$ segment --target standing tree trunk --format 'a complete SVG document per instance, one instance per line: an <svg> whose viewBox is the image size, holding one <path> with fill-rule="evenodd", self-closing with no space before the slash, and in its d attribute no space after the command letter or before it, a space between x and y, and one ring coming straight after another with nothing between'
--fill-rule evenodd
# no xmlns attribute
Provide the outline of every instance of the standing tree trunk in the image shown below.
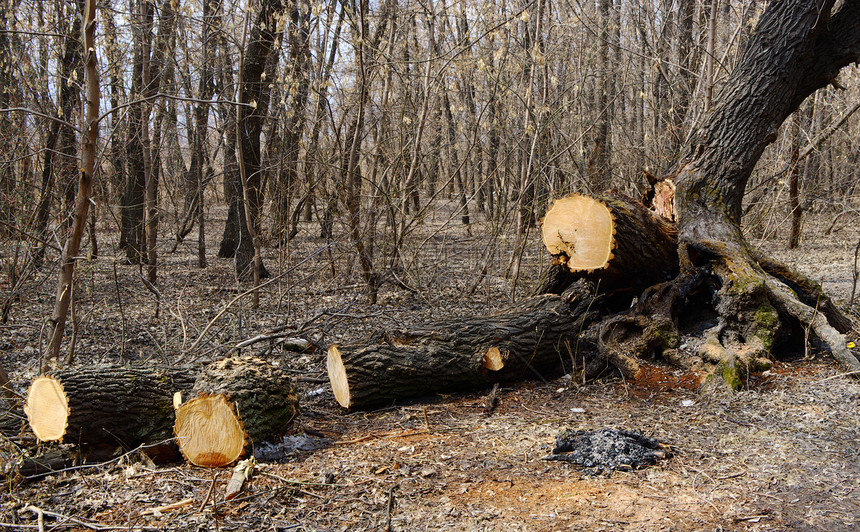
<svg viewBox="0 0 860 532"><path fill-rule="evenodd" d="M120 247L125 250L128 262L134 264L141 263L145 257L145 237L144 214L146 182L146 140L143 133L148 117L149 104L145 102L137 102L131 106L129 113L129 131L127 147L128 174L120 202L121 224L121 234ZM132 74L132 97L137 98L147 89L148 83L149 64L152 42L152 30L155 7L149 0L141 0L143 4L140 8L142 20L136 33L134 52L134 64Z"/></svg>
<svg viewBox="0 0 860 532"><path fill-rule="evenodd" d="M676 201L679 232L679 251L682 274L674 283L680 287L691 278L712 278L713 301L720 320L714 334L717 357L729 365L746 354L767 354L782 335L792 331L802 337L803 328L809 327L849 371L860 371L860 364L847 349L840 333L845 331L847 322L823 294L820 286L762 256L747 244L740 230L742 198L750 176L765 147L774 141L781 125L810 94L832 82L840 69L860 59L860 1L850 0L835 8L835 0L785 0L767 5L743 55L714 102L713 109L680 164ZM674 313L676 324L681 311Z"/></svg>
<svg viewBox="0 0 860 532"><path fill-rule="evenodd" d="M359 0L350 7L355 18L356 25L353 29L355 39L359 43L355 54L358 80L357 81L355 113L347 130L346 145L341 163L341 181L344 191L348 220L349 234L356 251L365 283L368 304L376 304L379 283L379 274L375 269L373 261L373 239L376 229L375 215L371 212L365 225L370 236L367 241L362 233L361 191L363 182L360 161L360 155L367 105L370 87L369 72L371 55L377 50L391 12L391 0L385 3L380 22L372 35L368 36L369 26L368 21L369 1Z"/></svg>
<svg viewBox="0 0 860 532"><path fill-rule="evenodd" d="M148 146L146 151L145 164L148 168L146 179L146 238L147 278L150 283L155 284L157 272L157 236L159 216L158 207L158 193L161 165L161 135L168 106L166 102L162 102L153 124L154 128L151 139L147 127L148 118L144 123L143 137ZM179 1L171 0L162 4L156 47L149 65L149 82L146 96L151 98L160 90L169 86L173 81L173 60L175 44L176 14L175 10ZM147 119L149 113L145 112Z"/></svg>
<svg viewBox="0 0 860 532"><path fill-rule="evenodd" d="M99 102L100 98L95 42L95 0L86 0L85 6L80 6L83 10L83 39L85 54L85 85L86 89L85 110L81 156L81 169L75 209L71 231L63 249L56 301L51 320L51 329L48 346L50 358L54 360L58 357L68 310L72 298L74 269L82 237L86 224L92 186L98 135Z"/></svg>
<svg viewBox="0 0 860 532"><path fill-rule="evenodd" d="M52 121L49 127L43 164L41 189L36 215L36 232L43 244L35 251L34 260L35 267L41 267L44 258L54 186L59 175L63 184L68 184L73 177L64 174L70 172L76 175L74 160L76 149L75 133L69 125L75 115L75 105L80 99L78 85L71 81L81 67L81 43L79 39L81 32L81 22L79 17L73 17L73 21L65 42L65 46L60 65L60 77L58 81L58 116L61 120ZM55 159L59 155L59 162Z"/></svg>
<svg viewBox="0 0 860 532"><path fill-rule="evenodd" d="M611 14L614 8L612 0L598 0L598 12L601 29L599 40L599 58L597 68L597 80L594 87L595 96L594 101L594 110L598 113L598 117L593 138L593 144L588 160L588 173L592 191L596 193L602 193L610 186L612 174L611 155L611 130L614 111L613 101L615 86L615 77L614 66L611 59L615 55L610 53L610 42L614 37L617 31L613 29L613 18Z"/></svg>
<svg viewBox="0 0 860 532"><path fill-rule="evenodd" d="M239 238L233 251L236 273L240 278L265 277L267 273L255 250L260 245L253 240L259 236L259 216L263 199L261 183L262 167L260 138L264 122L268 115L269 103L269 81L262 77L270 55L280 41L279 21L284 14L285 6L283 0L264 0L252 29L241 67L240 106L237 110L239 129L238 140L241 144L239 163L239 184L233 188L242 192L234 196L228 216L228 225L232 223L238 227Z"/></svg>
<svg viewBox="0 0 860 532"><path fill-rule="evenodd" d="M273 232L281 242L285 242L290 239L291 229L290 202L291 193L298 181L299 175L300 144L306 119L305 114L309 90L311 61L309 44L310 2L293 0L290 10L290 27L288 33L289 54L290 60L288 67L289 80L292 94L289 98L288 114L284 128L284 143L285 169L279 173L280 178L276 188L280 191L280 197L276 199L276 228Z"/></svg>

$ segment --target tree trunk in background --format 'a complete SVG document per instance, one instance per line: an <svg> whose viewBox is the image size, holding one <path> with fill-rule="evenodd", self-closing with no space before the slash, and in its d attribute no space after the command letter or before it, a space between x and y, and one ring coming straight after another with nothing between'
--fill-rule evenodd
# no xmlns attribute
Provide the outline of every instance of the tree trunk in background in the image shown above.
<svg viewBox="0 0 860 532"><path fill-rule="evenodd" d="M340 182L344 192L344 202L347 210L349 235L356 252L365 284L365 290L369 304L376 304L380 276L373 265L373 240L376 230L376 213L362 213L361 202L362 184L362 173L359 159L364 127L366 108L369 97L369 71L372 54L376 52L388 22L392 5L392 0L387 0L383 7L379 22L373 34L368 39L369 25L369 0L358 0L358 6L354 1L350 8L357 24L353 28L354 37L359 44L355 54L358 80L357 81L355 110L345 137L346 144L341 162ZM362 223L362 219L366 214L368 219ZM362 231L362 225L366 227L366 231Z"/></svg>
<svg viewBox="0 0 860 532"><path fill-rule="evenodd" d="M304 221L309 222L315 206L317 191L317 181L321 181L325 173L322 169L324 167L319 161L322 152L319 148L319 140L323 124L327 120L326 113L328 102L328 86L335 60L338 54L341 32L343 25L345 10L345 3L341 1L336 23L331 40L331 47L328 51L328 58L318 74L314 92L317 99L313 119L312 129L306 150L303 165L305 176L306 195L303 208ZM288 237L292 238L297 234L298 228L295 224L291 229ZM323 235L327 232L325 223L321 217L320 224ZM328 17L334 16L335 6L331 6ZM324 211L329 212L328 207Z"/></svg>
<svg viewBox="0 0 860 532"><path fill-rule="evenodd" d="M49 126L42 172L41 192L36 215L36 233L43 242L34 253L34 263L38 268L43 264L46 243L50 238L48 234L48 226L55 184L58 180L62 186L67 185L70 179L68 172L78 175L76 157L77 143L74 131L69 126L58 121L52 121ZM80 101L80 95L77 84L71 82L72 77L77 75L82 64L81 53L81 23L78 17L73 16L71 26L65 40L65 45L60 66L60 77L57 82L58 90L58 118L68 123L73 121Z"/></svg>
<svg viewBox="0 0 860 532"><path fill-rule="evenodd" d="M239 186L234 188L243 192L233 199L237 204L235 210L231 208L230 213L240 218L232 222L238 224L239 238L234 254L235 272L240 279L255 276L264 277L268 274L261 262L256 265L256 274L252 269L255 256L254 236L259 235L259 221L263 197L261 185L262 167L260 138L264 122L269 112L270 81L262 78L270 55L280 41L279 20L284 15L285 5L282 0L264 0L250 33L242 67L241 97L240 101L248 106L239 110L239 140L241 144L242 159L239 164L244 166L244 178L240 177Z"/></svg>
<svg viewBox="0 0 860 532"><path fill-rule="evenodd" d="M709 6L709 12L707 39L703 77L704 91L704 112L710 111L713 96L715 69L715 61L717 30L717 21L719 14L719 0L711 0Z"/></svg>
<svg viewBox="0 0 860 532"><path fill-rule="evenodd" d="M215 91L211 49L218 40L212 37L212 28L217 27L214 22L220 19L221 2L217 0L203 0L202 46L201 51L201 70L198 86L197 96L199 100L194 107L194 126L189 169L184 178L185 194L184 206L185 212L182 224L176 236L177 245L191 230L196 222L203 222L205 191L204 167L208 162L206 138L208 133L208 123L212 96ZM205 231L198 226L199 233L198 250L198 267L203 268L207 266L205 255Z"/></svg>
<svg viewBox="0 0 860 532"><path fill-rule="evenodd" d="M139 264L145 259L146 245L145 237L144 214L146 182L146 141L142 133L148 120L148 102L137 102L129 109L129 133L127 147L128 174L120 204L121 222L121 234L120 247L125 250L128 263ZM135 34L134 61L132 76L132 97L139 97L147 90L150 58L153 35L152 31L154 19L155 5L148 0L140 0L141 4L137 11L142 19Z"/></svg>
<svg viewBox="0 0 860 532"><path fill-rule="evenodd" d="M161 142L167 110L170 106L162 101L153 124L154 130L150 141L148 130L144 132L144 139L148 146L145 160L148 164L146 187L146 232L147 278L150 283L155 284L157 273L157 236L159 215L158 208L158 189L161 167ZM153 97L159 90L169 93L168 87L173 84L176 19L175 7L179 5L177 0L166 0L161 7L158 35L149 68L149 87L145 93L147 97Z"/></svg>
<svg viewBox="0 0 860 532"><path fill-rule="evenodd" d="M14 192L17 180L14 169L14 162L5 160L0 163L0 237L9 237L13 232L13 228L17 227L15 220L15 209ZM9 37L6 16L0 17L0 109L11 108L15 93L14 82L14 58L11 39ZM13 121L10 113L0 113L0 152L7 160L6 154L12 153L11 149L13 142L9 134L12 130ZM10 0L3 0L0 4L0 10L5 14L13 13Z"/></svg>
<svg viewBox="0 0 860 532"><path fill-rule="evenodd" d="M122 52L118 38L117 29L112 15L109 10L103 10L102 14L105 25L104 31L106 56L110 78L110 103L111 109L118 109L121 101L125 99L123 87L123 77ZM111 184L115 194L123 191L126 181L126 134L128 127L121 127L123 123L127 124L122 113L117 110L110 115L110 161L113 168L113 172ZM115 197L111 199L119 205L121 198L121 193L119 197Z"/></svg>
<svg viewBox="0 0 860 532"><path fill-rule="evenodd" d="M223 131L224 144L223 163L223 189L225 201L228 207L228 215L217 256L221 258L233 258L240 241L240 221L246 219L240 199L242 191L236 152L236 106L232 103L226 103L220 106L220 113ZM218 24L217 40L218 44L217 48L220 54L218 87L220 88L220 99L230 102L235 98L236 91L233 75L233 57L237 55L229 43L223 28L222 24ZM223 7L220 3L218 21L221 22Z"/></svg>
<svg viewBox="0 0 860 532"><path fill-rule="evenodd" d="M678 11L677 63L679 67L678 83L675 84L675 90L677 95L674 107L674 126L670 136L673 144L670 148L670 154L677 153L684 141L684 128L690 108L695 87L696 71L696 54L694 53L695 45L693 34L696 0L680 0Z"/></svg>
<svg viewBox="0 0 860 532"><path fill-rule="evenodd" d="M290 200L292 193L299 181L300 144L306 121L305 111L307 104L310 80L311 58L309 44L310 4L309 0L293 0L290 10L290 25L288 30L289 62L287 69L287 77L292 94L288 97L288 114L284 127L283 152L280 156L285 157L283 171L279 173L280 179L276 186L280 196L276 198L276 214L274 234L279 241L286 242L291 232Z"/></svg>
<svg viewBox="0 0 860 532"><path fill-rule="evenodd" d="M802 210L799 200L799 179L801 168L798 160L804 123L806 122L799 111L794 116L789 127L787 127L791 140L789 151L789 203L791 224L788 245L788 249L795 249L799 245Z"/></svg>
<svg viewBox="0 0 860 532"><path fill-rule="evenodd" d="M612 175L611 156L612 148L611 144L612 124L614 113L613 101L615 89L615 67L611 60L612 54L610 48L612 41L616 32L613 28L612 10L614 9L612 0L598 0L598 18L600 26L598 59L596 69L596 78L594 86L594 112L599 113L594 129L591 151L588 160L588 173L591 190L595 193L602 193L610 186Z"/></svg>

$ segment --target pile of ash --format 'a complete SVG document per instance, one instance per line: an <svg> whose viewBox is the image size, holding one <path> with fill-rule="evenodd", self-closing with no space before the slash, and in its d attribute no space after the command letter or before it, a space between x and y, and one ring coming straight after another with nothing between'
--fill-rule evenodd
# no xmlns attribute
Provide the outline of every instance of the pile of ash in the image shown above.
<svg viewBox="0 0 860 532"><path fill-rule="evenodd" d="M655 439L648 438L636 432L606 428L591 431L577 430L564 430L556 437L556 445L551 454L543 459L570 462L583 467L587 475L610 474L616 470L632 470L655 464L658 460L671 456L672 450L670 446Z"/></svg>

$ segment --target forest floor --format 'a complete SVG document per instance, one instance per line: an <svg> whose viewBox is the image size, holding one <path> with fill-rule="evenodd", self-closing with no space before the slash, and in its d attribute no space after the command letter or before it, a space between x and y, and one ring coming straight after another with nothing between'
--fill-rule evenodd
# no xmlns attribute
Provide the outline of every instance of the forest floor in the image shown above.
<svg viewBox="0 0 860 532"><path fill-rule="evenodd" d="M180 463L156 466L134 451L110 462L7 484L0 495L0 530L858 530L860 522L860 384L843 375L825 354L800 347L768 372L751 377L742 392L698 395L684 375L667 368L648 382L629 383L619 379L583 384L566 377L503 386L495 409L486 409L488 391L429 397L369 412L346 412L335 403L325 376L325 349L330 343L359 342L372 330L435 319L496 312L533 288L548 260L534 234L530 236L516 284L504 275L511 258L489 227L476 224L467 232L455 218L432 219L403 249L404 283L416 289L410 292L386 283L377 306L364 305L359 276L343 258L352 252L344 243L320 241L309 225L287 249L268 250L264 258L275 277L262 291L259 309L253 309L233 278L231 261L210 257L208 269L196 268L196 242L182 244L176 253L167 253L171 242L163 242L158 296L144 287L138 269L114 258L115 246L103 236L101 257L78 264L75 340L75 364L116 363L123 359L163 364L202 363L233 353L238 341L286 327L321 347L299 355L265 341L242 351L269 359L294 373L302 391L303 411L287 435L315 450L298 450L284 463L263 463L238 499L223 501L230 469L208 470ZM674 446L673 456L645 469L592 476L570 464L545 460L561 430L604 428L635 430ZM27 276L6 323L0 326L0 363L9 371L13 386L21 393L40 371L40 348L53 301L57 266ZM831 216L807 228L801 250L784 251L784 242L769 235L757 243L817 279L838 302L846 303L851 293L854 252L860 228L846 220L824 237ZM4 441L2 458L21 452L25 438ZM0 252L5 267L14 259L15 243L6 242ZM485 262L490 264L486 277L478 275Z"/></svg>

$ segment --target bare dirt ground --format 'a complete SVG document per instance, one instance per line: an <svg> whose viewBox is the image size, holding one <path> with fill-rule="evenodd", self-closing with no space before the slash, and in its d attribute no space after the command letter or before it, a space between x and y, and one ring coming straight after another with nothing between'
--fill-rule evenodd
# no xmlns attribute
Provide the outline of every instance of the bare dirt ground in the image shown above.
<svg viewBox="0 0 860 532"><path fill-rule="evenodd" d="M327 445L315 451L299 451L284 464L263 463L241 496L225 503L223 497L230 470L207 470L183 464L156 466L136 452L119 453L114 461L6 485L0 497L0 530L803 530L857 530L860 526L860 385L843 374L825 355L799 346L793 357L750 379L743 392L703 396L690 389L689 380L668 368L648 382L630 383L615 379L583 385L567 377L508 385L499 390L497 409L487 412L487 391L425 398L370 412L346 412L336 404L325 381L324 349L298 355L264 342L244 351L270 359L295 373L304 394L303 412L290 431ZM285 326L325 348L332 342L355 342L377 327L497 311L533 288L547 258L532 234L516 287L504 273L510 261L510 241L494 249L489 226L474 225L470 233L441 215L430 220L402 255L414 293L386 284L378 306L363 305L358 274L343 260L329 260L351 253L346 243L319 241L311 225L287 249L266 251L267 266L279 276L264 289L259 309L251 309L248 297L234 302L220 318L207 325L238 293L230 262L211 257L209 269L194 267L194 243L183 244L175 254L162 253L159 315L155 317L156 295L142 286L137 268L115 262L112 241L102 241L102 257L79 263L75 355L78 364L148 360L154 363L200 363L228 355L239 341ZM673 445L675 456L647 469L591 477L572 465L544 460L562 429L595 429L605 427L635 430ZM39 350L52 304L56 270L48 268L28 278L6 324L0 326L0 361L21 393L39 370ZM843 223L825 238L821 233L832 217L824 217L804 233L803 248L789 253L773 235L758 243L825 284L825 288L843 304L850 296L854 251L860 232L855 224ZM22 451L36 453L22 439L4 441L5 460ZM14 255L14 243L6 243L0 258L8 264ZM477 276L487 259L491 264L486 278ZM177 502L177 508L152 510Z"/></svg>

